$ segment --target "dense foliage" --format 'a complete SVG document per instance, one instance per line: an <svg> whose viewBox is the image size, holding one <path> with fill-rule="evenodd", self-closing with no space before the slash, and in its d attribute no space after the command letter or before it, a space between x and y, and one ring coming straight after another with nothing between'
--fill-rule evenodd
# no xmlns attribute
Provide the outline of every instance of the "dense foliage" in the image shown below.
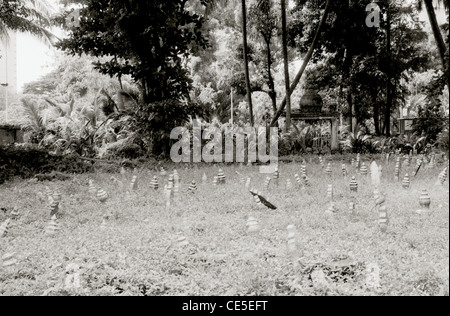
<svg viewBox="0 0 450 316"><path fill-rule="evenodd" d="M48 2L44 0L2 0L0 3L0 38L4 39L8 39L8 30L27 32L31 33L39 37L48 43L54 42L57 38L48 30L52 23L51 20L52 9Z"/></svg>
<svg viewBox="0 0 450 316"><path fill-rule="evenodd" d="M0 147L0 184L1 184L8 180L12 180L16 177L20 177L24 179L35 177L38 174L47 174L54 171L66 174L71 174L75 173L79 174L94 171L93 166L90 162L82 160L78 155L57 155L51 154L45 149L34 147L17 147L13 146L11 147Z"/></svg>
<svg viewBox="0 0 450 316"><path fill-rule="evenodd" d="M228 1L123 1L62 0L64 11L52 20L56 25L63 26L67 34L57 45L66 54L56 60L57 69L24 89L25 96L15 116L24 111L22 124L29 132L29 139L55 153L77 153L86 157L135 157L141 155L167 155L172 144L169 135L173 127L186 124L196 118L225 127L232 119L235 126L279 126L283 152L292 153L311 152L311 143L326 138L329 133L325 126L306 126L301 122L285 122L284 116L288 87L285 83L290 76L290 107L296 112L305 90L317 90L324 101L324 109L336 110L341 114L340 139L341 151L364 152L395 150L395 142L398 146L415 145L425 148L424 142L436 149L448 147L448 111L445 107L448 91L445 87L448 77L441 54L449 48L435 43L438 38L435 28L428 32L418 17L418 4L424 3L428 14L437 9L428 6L429 1L419 1L407 4L398 0L380 1L380 27L369 27L365 24L367 1L292 1L284 10L276 0L261 0L239 4ZM48 10L39 10L46 1L2 1L5 21L27 21L45 29ZM399 117L417 116L414 135L399 135ZM284 55L282 21L283 9L286 14L288 54ZM39 12L43 22L39 25L32 12ZM438 31L448 35L448 22ZM244 71L248 62L250 77ZM249 86L251 91L251 99L246 95Z"/></svg>
<svg viewBox="0 0 450 316"><path fill-rule="evenodd" d="M418 116L413 125L414 132L418 135L424 136L429 144L435 144L443 150L448 151L449 147L448 133L449 129L448 95L448 88L445 90L445 81L446 79L444 75L433 77L429 84L423 88L426 96L425 102L418 107ZM447 98L445 99L445 94Z"/></svg>
<svg viewBox="0 0 450 316"><path fill-rule="evenodd" d="M95 67L103 73L112 76L130 75L139 85L143 93L143 100L147 103L156 102L166 99L178 99L187 95L189 88L189 81L186 70L183 66L183 59L189 55L190 51L206 45L206 41L200 31L203 21L199 15L189 12L185 6L186 1L173 1L160 2L148 1L136 1L132 2L114 1L107 2L90 1L81 9L79 25L71 28L70 37L61 41L57 46L73 54L80 54L84 53L97 57L109 57L104 61L98 61L94 63Z"/></svg>
<svg viewBox="0 0 450 316"><path fill-rule="evenodd" d="M272 181L267 191L264 187L265 174L260 174L258 167L221 166L227 180L224 185L211 185L218 171L217 166L184 169L178 164L160 164L167 170L178 169L181 183L170 207L166 207L162 192L168 176L163 176L153 168L139 168L137 172L74 175L71 181L33 182L16 181L0 186L2 201L0 212L0 225L11 218L9 230L0 240L0 259L10 253L16 261L15 265L4 265L0 271L0 295L97 296L174 296L178 295L219 296L433 296L449 294L449 244L448 179L442 185L434 186L438 176L447 163L436 157L437 168L422 168L416 177L411 177L411 189L403 189L401 182L394 179L395 157L389 163L376 159L382 169L382 186L385 196L389 224L385 233L381 232L378 223L379 212L375 209L374 189L368 176L358 174L350 164L356 155L322 157L326 166L331 161L333 171L328 175L315 157L305 163L310 183L308 187L296 183L294 176L301 168L301 162L280 164L279 186ZM45 233L51 219L47 191L61 193L61 200L57 218L59 230L53 235ZM261 190L266 198L277 206L278 210L260 209L240 179L251 178L251 186ZM421 188L429 188L431 204L428 212L417 214ZM346 162L350 174L357 176L358 192L350 192L349 179L342 176L341 163ZM104 204L89 192L88 179L110 195ZM333 184L335 214L326 214L331 202L326 196L327 183ZM416 166L415 156L409 166L402 163L401 172L412 174ZM256 219L260 230L250 231L247 219L251 216ZM155 174L161 186L155 191L150 185ZM187 190L193 179L197 181L197 191L193 193ZM132 176L137 176L137 187L129 193ZM288 235L287 225L296 225L295 236ZM374 157L361 155L361 162L369 162ZM289 245L290 238L296 246L294 251ZM203 184L201 178L204 172L208 180ZM350 202L355 204L355 210L348 209Z"/></svg>

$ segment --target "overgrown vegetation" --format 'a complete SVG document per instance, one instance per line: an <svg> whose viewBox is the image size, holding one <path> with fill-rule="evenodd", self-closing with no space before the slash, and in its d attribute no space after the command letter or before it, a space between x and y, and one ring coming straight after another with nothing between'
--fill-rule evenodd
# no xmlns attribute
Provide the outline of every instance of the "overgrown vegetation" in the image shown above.
<svg viewBox="0 0 450 316"><path fill-rule="evenodd" d="M351 155L331 162L334 156L324 156L325 163L332 162L332 174L328 177L315 159L306 163L310 186L304 188L296 186L294 176L301 169L299 164L280 164L279 187L271 182L269 191L265 190L263 184L266 175L259 174L257 167L213 166L184 169L184 165L163 165L169 172L176 167L182 182L171 208L166 209L161 189L168 179L153 168L114 174L115 182L111 181L112 174L99 173L74 176L71 181L35 182L13 181L0 187L1 202L0 223L11 217L10 226L0 245L0 257L11 253L17 264L0 268L0 295L86 295L90 296L235 295L263 296L277 295L426 296L449 295L448 253L449 245L448 180L441 186L433 186L446 162L437 156L435 169L423 168L411 181L411 189L405 190L394 178L394 163L387 164L377 160L383 168L382 189L385 194L389 223L387 233L380 233L370 178L357 173L350 165ZM62 194L58 219L60 230L54 235L46 235L45 230L50 220L46 187ZM240 178L251 177L251 185L277 206L277 210L259 209ZM430 188L431 208L428 214L418 215L420 193L423 188ZM359 184L357 193L351 193L348 187L349 179L342 178L341 165L343 161L348 165L349 176L355 175ZM88 178L110 195L104 204L89 193ZM287 243L287 225L296 226L296 252L289 253ZM325 214L331 203L326 198L327 184L333 184L336 213L332 215ZM371 273L369 266L379 267L380 286L371 287L367 280ZM219 168L226 174L226 185L210 185ZM247 231L246 222L250 215L257 220L260 230L254 233ZM149 186L154 174L158 177L160 188L156 191ZM133 174L138 177L137 188L127 193ZM402 164L401 174L413 172L415 160L408 166ZM197 182L198 191L193 194L186 190L193 179ZM348 209L350 201L357 205L354 213ZM285 188L287 178L295 185L290 189ZM178 237L185 237L188 244L183 247ZM324 276L322 284L316 275L321 270ZM203 171L207 176L207 184L201 184ZM370 162L367 157L361 155L361 162ZM15 207L19 213L13 218L11 214Z"/></svg>
<svg viewBox="0 0 450 316"><path fill-rule="evenodd" d="M446 87L446 75L441 75L439 76L435 76L424 89L424 93L426 96L425 102L418 107L418 117L414 122L413 127L415 134L425 137L428 144L433 145L445 151L449 150L448 144L449 114L449 101L448 96L449 94L448 87Z"/></svg>
<svg viewBox="0 0 450 316"><path fill-rule="evenodd" d="M67 174L80 174L94 171L92 163L88 161L80 159L79 155L57 155L51 154L45 149L34 146L28 146L20 147L13 146L5 148L0 147L0 184L14 179L14 177L20 177L24 179L32 178L36 176L36 174L48 174L56 171Z"/></svg>
<svg viewBox="0 0 450 316"><path fill-rule="evenodd" d="M333 109L341 116L340 144L342 152L363 153L381 153L411 147L419 152L448 150L448 71L438 63L447 47L428 45L437 32L428 34L419 19L416 6L392 0L379 3L382 12L380 28L370 28L364 23L354 23L354 16L366 16L366 2L294 1L287 13L287 38L290 46L288 56L281 56L281 8L272 0L257 1L248 6L248 19L229 2L205 1L170 1L160 4L136 1L132 3L67 0L53 23L64 28L66 35L57 45L64 52L59 52L55 70L38 81L26 85L20 104L11 105L15 120L24 111L22 125L28 133L28 141L57 154L75 154L87 158L107 158L134 159L138 157L167 157L172 143L168 136L175 126L188 126L193 119L201 119L222 129L230 124L231 115L236 126L263 126L276 125L280 127L280 154L327 153L328 127L324 124L301 125L288 123L278 118L286 101L286 75L292 79L290 101L295 112L303 94L308 89L316 90L323 98L324 110ZM50 21L43 1L25 1L2 1L1 12L5 24L23 30L36 24L33 33L43 36ZM399 135L399 117L415 117L414 135ZM242 26L248 24L247 48L242 46ZM80 19L69 24L67 18L79 9ZM250 78L248 83L243 67L245 59L250 65ZM281 61L285 58L291 61L286 72ZM248 85L252 89L251 98L246 97ZM448 34L448 23L439 32ZM148 11L153 12L152 19L148 19ZM426 6L427 11L437 9Z"/></svg>

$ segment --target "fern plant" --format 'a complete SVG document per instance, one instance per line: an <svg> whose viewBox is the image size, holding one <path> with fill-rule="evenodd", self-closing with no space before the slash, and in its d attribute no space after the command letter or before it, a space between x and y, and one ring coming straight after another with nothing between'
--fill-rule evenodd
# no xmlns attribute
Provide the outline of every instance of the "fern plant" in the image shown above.
<svg viewBox="0 0 450 316"><path fill-rule="evenodd" d="M343 144L344 151L349 151L353 153L377 153L378 151L377 144L378 146L378 141L373 141L371 135L365 133L361 130L355 132L357 133L350 132L347 137Z"/></svg>
<svg viewBox="0 0 450 316"><path fill-rule="evenodd" d="M31 133L30 138L30 142L37 144L41 142L45 135L47 131L46 123L44 118L40 112L39 106L35 100L27 98L22 98L21 101L23 107L24 113L24 121L22 121L20 125L23 130L27 132Z"/></svg>

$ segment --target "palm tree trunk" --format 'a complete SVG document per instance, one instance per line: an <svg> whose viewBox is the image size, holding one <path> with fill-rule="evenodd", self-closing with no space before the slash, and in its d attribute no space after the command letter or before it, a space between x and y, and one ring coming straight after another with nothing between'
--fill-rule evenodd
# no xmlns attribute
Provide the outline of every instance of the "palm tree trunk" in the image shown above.
<svg viewBox="0 0 450 316"><path fill-rule="evenodd" d="M373 117L375 128L375 133L377 136L381 136L380 121L379 114L380 116L380 110L379 105L377 101L377 92L375 89L371 89L371 98L373 106Z"/></svg>
<svg viewBox="0 0 450 316"><path fill-rule="evenodd" d="M254 120L252 100L251 94L251 90L249 70L248 59L247 33L247 22L246 7L245 0L241 0L242 12L242 18L243 40L243 47L245 76L247 95L247 102L249 107L250 117L250 123L253 128L254 125Z"/></svg>
<svg viewBox="0 0 450 316"><path fill-rule="evenodd" d="M266 56L267 60L267 67L268 85L269 89L268 93L272 103L272 107L274 112L277 110L276 101L276 96L275 85L272 73L272 54L270 46L270 42L266 38L265 41L267 48L267 52Z"/></svg>
<svg viewBox="0 0 450 316"><path fill-rule="evenodd" d="M299 82L312 56L314 51L317 46L319 40L319 36L325 24L326 19L328 15L330 6L331 0L327 0L324 12L312 43L306 55L302 65L295 78L292 84L291 84L289 92L292 94ZM282 102L271 123L271 127L275 125L285 108L287 98L285 97Z"/></svg>
<svg viewBox="0 0 450 316"><path fill-rule="evenodd" d="M438 24L435 11L433 5L432 0L424 0L425 5L429 20L432 29L433 35L437 45L444 73L446 73L447 79L447 84L449 84L449 66L446 61L447 49L441 32Z"/></svg>
<svg viewBox="0 0 450 316"><path fill-rule="evenodd" d="M290 87L289 68L289 64L287 46L287 37L286 14L286 0L281 0L281 11L282 33L282 47L283 51L284 71L285 80L286 102L286 132L290 131L291 123L291 98Z"/></svg>
<svg viewBox="0 0 450 316"><path fill-rule="evenodd" d="M391 118L392 97L391 76L390 72L391 56L391 25L390 8L388 2L387 9L387 19L386 40L387 66L388 64L387 71L386 100L386 104L384 116L386 132L385 136L389 137L391 136L390 125L391 121L390 116Z"/></svg>

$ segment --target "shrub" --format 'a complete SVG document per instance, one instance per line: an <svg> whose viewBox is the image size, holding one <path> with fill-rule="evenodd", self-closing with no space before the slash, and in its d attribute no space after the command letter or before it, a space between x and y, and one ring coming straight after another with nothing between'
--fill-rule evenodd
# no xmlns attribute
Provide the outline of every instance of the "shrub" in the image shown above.
<svg viewBox="0 0 450 316"><path fill-rule="evenodd" d="M448 104L444 104L448 101L448 89L444 89L446 82L446 76L442 75L432 80L426 88L425 91L427 96L425 104L418 109L418 117L414 122L412 126L413 130L416 135L426 137L427 142L431 145L435 144L441 132L443 132L448 125ZM445 137L445 133L441 136Z"/></svg>
<svg viewBox="0 0 450 316"><path fill-rule="evenodd" d="M34 145L30 145L26 146L12 146L0 148L0 184L16 176L22 177L24 179L33 177L37 174L42 174L49 173L53 171L68 173L84 173L93 171L93 164L83 159L76 155L66 155L66 156L50 154L47 150L40 148Z"/></svg>
<svg viewBox="0 0 450 316"><path fill-rule="evenodd" d="M349 133L346 140L344 142L343 146L344 151L349 151L353 153L361 153L359 154L368 153L373 154L379 152L378 146L378 142L373 140L371 135L364 134L361 130L356 133Z"/></svg>
<svg viewBox="0 0 450 316"><path fill-rule="evenodd" d="M442 132L438 134L436 142L437 147L441 150L447 152L450 150L449 137L449 133L448 120L447 123L447 127L444 128Z"/></svg>

